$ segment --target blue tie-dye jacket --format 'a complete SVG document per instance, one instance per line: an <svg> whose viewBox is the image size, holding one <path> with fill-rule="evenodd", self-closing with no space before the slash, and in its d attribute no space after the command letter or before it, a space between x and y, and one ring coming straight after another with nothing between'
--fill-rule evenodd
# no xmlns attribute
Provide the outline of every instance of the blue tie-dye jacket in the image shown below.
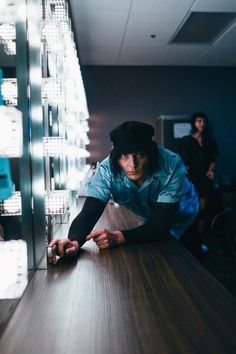
<svg viewBox="0 0 236 354"><path fill-rule="evenodd" d="M110 165L109 156L100 163L94 175L88 181L86 189L86 196L95 197L107 203L112 198L118 204L124 206L143 218L148 219L154 211L152 205L159 202L164 203L174 203L179 202L179 209L170 231L172 235L179 239L184 231L193 223L199 210L199 201L198 196L192 184L186 176L184 164L178 155L158 145L159 153L159 162L158 167L151 176L148 177L140 187L127 177L123 171L117 177L111 172Z"/></svg>

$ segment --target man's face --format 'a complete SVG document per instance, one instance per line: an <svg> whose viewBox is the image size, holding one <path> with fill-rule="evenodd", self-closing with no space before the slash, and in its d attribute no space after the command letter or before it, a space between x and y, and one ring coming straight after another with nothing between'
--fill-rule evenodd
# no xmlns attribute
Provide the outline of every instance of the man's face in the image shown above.
<svg viewBox="0 0 236 354"><path fill-rule="evenodd" d="M195 126L196 128L199 132L203 132L205 128L205 119L200 117L197 117L195 121Z"/></svg>
<svg viewBox="0 0 236 354"><path fill-rule="evenodd" d="M120 158L119 157L118 162L120 166L128 178L133 181L141 185L144 181L146 176L147 157L146 153L142 152L137 152L139 153L122 154Z"/></svg>

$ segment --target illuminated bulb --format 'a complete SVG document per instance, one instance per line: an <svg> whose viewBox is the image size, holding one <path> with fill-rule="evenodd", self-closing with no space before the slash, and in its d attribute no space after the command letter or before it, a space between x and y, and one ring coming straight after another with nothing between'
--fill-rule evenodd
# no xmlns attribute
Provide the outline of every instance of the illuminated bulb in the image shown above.
<svg viewBox="0 0 236 354"><path fill-rule="evenodd" d="M59 157L64 156L66 148L67 143L65 139L62 137L44 137L43 140L43 150L44 156Z"/></svg>
<svg viewBox="0 0 236 354"><path fill-rule="evenodd" d="M78 156L81 157L90 157L90 152L85 149L81 148L79 148L78 151Z"/></svg>
<svg viewBox="0 0 236 354"><path fill-rule="evenodd" d="M46 42L48 51L51 52L63 52L64 48L60 29L58 21L54 20L44 20L42 23L42 40Z"/></svg>
<svg viewBox="0 0 236 354"><path fill-rule="evenodd" d="M67 190L53 190L55 191L51 191L45 195L45 214L48 215L56 215L63 214L66 212L69 205L69 194Z"/></svg>
<svg viewBox="0 0 236 354"><path fill-rule="evenodd" d="M48 0L47 3L51 11L51 15L52 13L53 17L60 19L68 18L68 2L64 0Z"/></svg>
<svg viewBox="0 0 236 354"><path fill-rule="evenodd" d="M3 79L2 81L1 90L3 98L6 102L7 105L17 105L17 94L18 96L17 87L17 82L16 78L12 78L10 79Z"/></svg>
<svg viewBox="0 0 236 354"><path fill-rule="evenodd" d="M9 0L1 0L0 5L0 23L5 23L12 22L16 21L17 7L17 1Z"/></svg>
<svg viewBox="0 0 236 354"><path fill-rule="evenodd" d="M67 188L70 190L77 190L79 187L80 182L78 176L78 172L77 172L75 177L71 175L71 171L69 174L69 177L67 183Z"/></svg>
<svg viewBox="0 0 236 354"><path fill-rule="evenodd" d="M16 45L15 41L16 37L16 31L15 24L13 23L2 23L4 24L0 24L0 43L4 45L4 51L5 51L7 55L15 55L16 53Z"/></svg>
<svg viewBox="0 0 236 354"><path fill-rule="evenodd" d="M11 197L0 202L0 215L5 216L21 215L22 214L21 199L21 193L19 192L14 192L12 196Z"/></svg>
<svg viewBox="0 0 236 354"><path fill-rule="evenodd" d="M78 171L77 173L77 177L80 182L84 181L86 174L86 172L84 171Z"/></svg>
<svg viewBox="0 0 236 354"><path fill-rule="evenodd" d="M0 120L1 124L0 135L0 157L21 157L23 152L23 137L22 118L22 114L19 110L14 107L0 106Z"/></svg>
<svg viewBox="0 0 236 354"><path fill-rule="evenodd" d="M42 79L42 98L46 98L50 104L54 105L58 105L63 104L65 100L64 97L63 89L62 84L60 79L54 78L45 78L47 79Z"/></svg>
<svg viewBox="0 0 236 354"><path fill-rule="evenodd" d="M4 44L4 50L7 55L15 55L16 53L16 43L12 41L6 41Z"/></svg>
<svg viewBox="0 0 236 354"><path fill-rule="evenodd" d="M16 36L16 31L14 23L2 23L4 24L0 24L0 42L11 41L11 40L15 40Z"/></svg>

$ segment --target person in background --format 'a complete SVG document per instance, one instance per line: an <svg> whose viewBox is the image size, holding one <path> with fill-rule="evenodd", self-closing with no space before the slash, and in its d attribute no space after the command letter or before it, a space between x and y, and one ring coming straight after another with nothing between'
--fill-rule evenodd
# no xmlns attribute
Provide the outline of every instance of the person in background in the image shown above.
<svg viewBox="0 0 236 354"><path fill-rule="evenodd" d="M197 112L191 115L191 125L192 129L191 134L182 138L179 145L179 153L184 162L188 176L193 183L198 193L200 201L199 226L201 235L207 230L211 217L211 212L212 208L211 203L211 199L213 191L213 181L215 174L218 151L216 140L213 137L209 124L207 115L202 112Z"/></svg>
<svg viewBox="0 0 236 354"><path fill-rule="evenodd" d="M200 253L200 244L196 226L196 221L199 209L198 197L193 185L186 176L184 164L178 155L160 146L152 140L155 131L152 126L143 122L133 121L127 121L110 131L110 139L113 146L109 156L102 161L87 184L86 200L80 213L73 221L70 227L68 239L54 240L48 245L53 249L51 261L53 264L56 256L75 256L84 243L92 238L100 249L108 249L118 245L157 241L174 237L182 241L189 250L198 257ZM109 230L102 228L92 230L104 210L111 197L116 203L129 209L145 220L144 224L127 230Z"/></svg>

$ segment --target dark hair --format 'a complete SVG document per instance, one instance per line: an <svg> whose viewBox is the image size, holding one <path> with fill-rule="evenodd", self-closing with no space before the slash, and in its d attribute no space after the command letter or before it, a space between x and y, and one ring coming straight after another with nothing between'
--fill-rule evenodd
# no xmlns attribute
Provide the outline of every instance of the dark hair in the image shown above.
<svg viewBox="0 0 236 354"><path fill-rule="evenodd" d="M212 132L211 128L209 124L208 117L205 113L201 112L197 112L193 114L192 113L191 120L192 133L194 133L198 130L197 129L195 125L195 122L197 118L203 118L205 122L205 128L203 132L202 133L202 144L204 145L208 145L209 142L212 141Z"/></svg>
<svg viewBox="0 0 236 354"><path fill-rule="evenodd" d="M192 133L195 133L197 130L195 123L197 118L201 118L204 119L205 123L205 125L204 134L209 135L211 135L211 129L209 123L207 114L206 114L202 112L196 112L192 114L191 119L191 123Z"/></svg>
<svg viewBox="0 0 236 354"><path fill-rule="evenodd" d="M154 170L158 168L159 155L158 148L157 144L153 141L151 145L144 152L146 153L147 157L147 166L146 173L147 171L147 176L150 176L154 171ZM122 154L118 152L114 149L112 149L110 153L110 166L112 173L116 176L118 176L121 172L121 168L118 161Z"/></svg>

